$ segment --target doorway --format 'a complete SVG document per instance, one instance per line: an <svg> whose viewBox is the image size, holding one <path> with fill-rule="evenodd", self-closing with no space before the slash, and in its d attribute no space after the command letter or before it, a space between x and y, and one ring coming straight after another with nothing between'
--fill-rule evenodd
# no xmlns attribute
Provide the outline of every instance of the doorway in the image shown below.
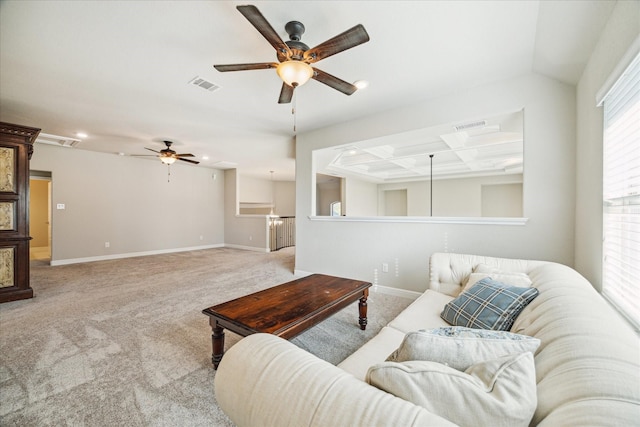
<svg viewBox="0 0 640 427"><path fill-rule="evenodd" d="M29 222L29 229L32 239L30 243L30 260L38 260L51 262L52 225L51 199L52 189L51 172L34 171L30 171Z"/></svg>

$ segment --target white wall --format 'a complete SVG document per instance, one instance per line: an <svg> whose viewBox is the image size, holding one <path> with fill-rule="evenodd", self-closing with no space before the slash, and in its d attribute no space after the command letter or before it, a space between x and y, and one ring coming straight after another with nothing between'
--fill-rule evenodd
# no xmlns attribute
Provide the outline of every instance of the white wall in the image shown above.
<svg viewBox="0 0 640 427"><path fill-rule="evenodd" d="M433 180L433 216L474 217L483 217L481 208L482 202L482 186L487 185L509 183L521 183L523 178L521 174L494 176L440 180ZM430 216L430 181L415 181L409 182L378 185L379 211L384 212L384 191L398 189L407 189L408 207L407 216ZM520 205L518 209L520 214L522 210L522 195L515 195L515 199Z"/></svg>
<svg viewBox="0 0 640 427"><path fill-rule="evenodd" d="M240 175L238 176L239 196L239 202L260 203L271 203L273 200L273 185L271 181Z"/></svg>
<svg viewBox="0 0 640 427"><path fill-rule="evenodd" d="M494 184L482 185L481 189L482 199L481 215L485 217L522 217L522 199L523 191L522 183L512 183L510 184Z"/></svg>
<svg viewBox="0 0 640 427"><path fill-rule="evenodd" d="M239 175L237 177L239 197L240 203L245 203L245 207L241 208L242 213L253 214L269 214L271 210L271 203L275 205L274 214L281 216L295 216L295 181L273 181ZM259 207L251 208L250 204L255 204Z"/></svg>
<svg viewBox="0 0 640 427"><path fill-rule="evenodd" d="M238 174L236 169L229 169L224 171L225 180L224 199L225 244L230 247L265 252L269 252L267 215L239 215L239 195Z"/></svg>
<svg viewBox="0 0 640 427"><path fill-rule="evenodd" d="M575 239L575 267L583 275L600 291L602 284L602 168L603 160L602 156L603 114L602 108L596 107L596 95L625 53L640 33L640 1L618 1L604 29L577 87L577 169Z"/></svg>
<svg viewBox="0 0 640 427"><path fill-rule="evenodd" d="M295 181L274 181L274 191L275 213L280 216L295 216Z"/></svg>
<svg viewBox="0 0 640 427"><path fill-rule="evenodd" d="M297 229L296 270L327 273L374 281L374 270L380 270L382 262L390 263L390 273L378 273L378 285L423 291L428 283L428 257L435 251L462 252L496 256L550 260L572 265L574 258L575 121L575 88L536 74L529 75L484 86L430 101L298 135L297 140L297 195ZM459 121L517 110L524 108L525 171L524 176L524 216L530 218L526 225L520 226L331 221L313 221L309 219L312 205L312 150L444 123Z"/></svg>
<svg viewBox="0 0 640 427"><path fill-rule="evenodd" d="M171 166L171 182L167 182L167 167L160 162L77 149L36 144L29 169L52 172L52 264L104 257L116 257L123 254L170 251L186 248L221 246L224 242L223 194L224 180L221 173L217 173L217 179L213 179L213 174L220 171L187 165L175 164ZM64 210L54 209L60 202L66 206ZM105 242L109 242L110 247L105 249Z"/></svg>
<svg viewBox="0 0 640 427"><path fill-rule="evenodd" d="M341 201L341 181L331 181L329 182L324 182L316 185L316 211L315 209L316 215L327 216L331 215L331 205L332 203ZM344 206L343 211L344 213Z"/></svg>
<svg viewBox="0 0 640 427"><path fill-rule="evenodd" d="M346 196L345 200L346 210L342 211L348 216L376 216L378 208L377 199L377 185L373 183L361 180L351 177L347 177L345 180Z"/></svg>

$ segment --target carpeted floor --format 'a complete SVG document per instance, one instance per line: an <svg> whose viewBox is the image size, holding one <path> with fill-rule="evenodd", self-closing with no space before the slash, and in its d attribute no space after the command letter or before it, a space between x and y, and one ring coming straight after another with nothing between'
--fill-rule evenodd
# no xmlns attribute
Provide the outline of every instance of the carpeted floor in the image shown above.
<svg viewBox="0 0 640 427"><path fill-rule="evenodd" d="M212 305L294 279L294 247L268 254L223 248L53 267L41 261L31 261L31 284L37 296L33 299L0 304L0 426L232 426L231 422L216 405L213 383L215 373L211 364L211 330L202 309ZM366 331L361 331L357 324L357 302L293 339L295 344L334 364L339 362L370 338L412 301L405 299L372 292L368 302L369 323ZM226 348L241 339L236 334L226 332Z"/></svg>

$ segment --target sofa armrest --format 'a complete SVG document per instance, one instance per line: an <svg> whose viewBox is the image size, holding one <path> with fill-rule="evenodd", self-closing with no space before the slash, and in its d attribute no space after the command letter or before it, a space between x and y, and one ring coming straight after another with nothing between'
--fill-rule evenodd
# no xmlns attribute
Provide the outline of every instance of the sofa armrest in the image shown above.
<svg viewBox="0 0 640 427"><path fill-rule="evenodd" d="M249 426L367 426L401 426L426 425L453 426L450 422L418 406L375 388L283 339L267 334L255 334L242 339L227 351L215 375L215 392L218 405L238 427Z"/></svg>

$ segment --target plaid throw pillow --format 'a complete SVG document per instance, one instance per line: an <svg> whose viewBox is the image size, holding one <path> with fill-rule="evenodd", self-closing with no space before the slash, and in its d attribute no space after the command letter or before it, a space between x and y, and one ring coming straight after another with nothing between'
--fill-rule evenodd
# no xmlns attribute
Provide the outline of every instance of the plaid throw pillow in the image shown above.
<svg viewBox="0 0 640 427"><path fill-rule="evenodd" d="M510 330L515 320L520 313L539 293L536 288L526 288L511 286L495 281L490 278L486 278L479 281L469 289L461 294L455 299L446 304L440 317L452 325L481 329L488 329L506 331Z"/></svg>

